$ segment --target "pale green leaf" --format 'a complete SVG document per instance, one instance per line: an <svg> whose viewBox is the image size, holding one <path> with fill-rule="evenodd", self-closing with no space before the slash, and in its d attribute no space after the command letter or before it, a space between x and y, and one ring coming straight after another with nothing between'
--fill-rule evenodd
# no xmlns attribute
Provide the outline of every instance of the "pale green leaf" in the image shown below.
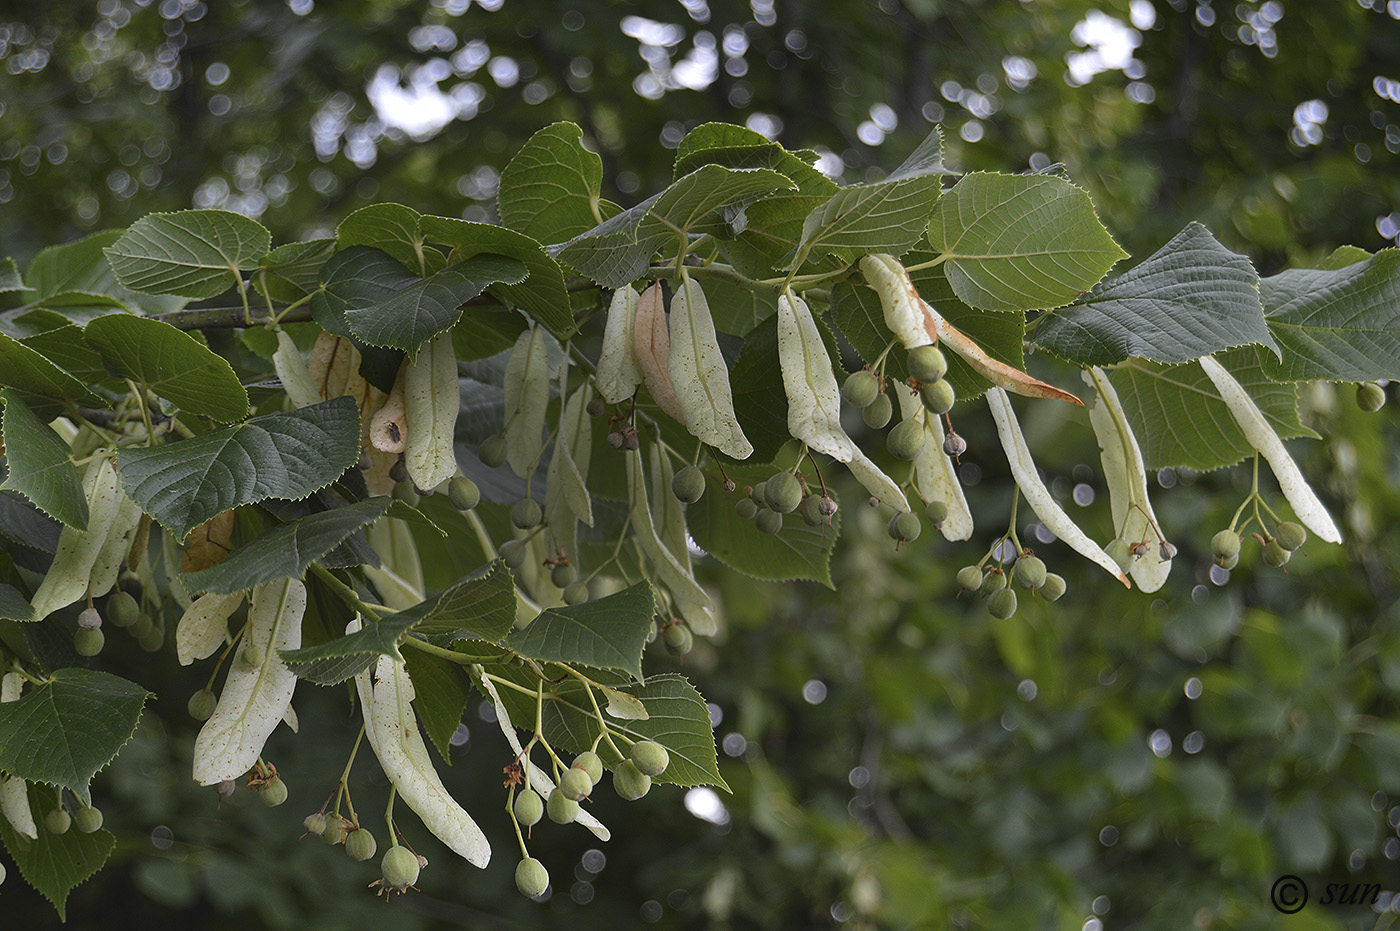
<svg viewBox="0 0 1400 931"><path fill-rule="evenodd" d="M516 615L516 599L513 576L503 562L496 560L489 567L486 573L478 577L459 580L431 599L415 627L416 632L428 635L447 635L453 638L468 638L498 642L512 630Z"/></svg>
<svg viewBox="0 0 1400 931"><path fill-rule="evenodd" d="M122 230L108 230L40 251L30 264L26 274L26 282L33 290L28 299L37 300L79 323L86 323L92 316L118 309L138 310L146 315L176 311L187 302L181 297L135 293L119 283L103 250L121 238Z"/></svg>
<svg viewBox="0 0 1400 931"><path fill-rule="evenodd" d="M320 267L334 254L337 244L335 239L319 239L287 243L274 249L259 261L258 273L253 282L269 300L291 302L317 291Z"/></svg>
<svg viewBox="0 0 1400 931"><path fill-rule="evenodd" d="M252 270L271 247L271 236L268 230L252 219L232 212L216 210L190 210L173 213L151 214L137 221L114 243L104 251L119 282L131 290L193 298L212 297L238 284L244 271Z"/></svg>
<svg viewBox="0 0 1400 931"><path fill-rule="evenodd" d="M84 338L103 358L107 365L136 382L145 385L186 412L206 416L221 422L240 420L248 414L248 395L228 361L185 332L163 321L126 314L112 314L94 320L84 329Z"/></svg>

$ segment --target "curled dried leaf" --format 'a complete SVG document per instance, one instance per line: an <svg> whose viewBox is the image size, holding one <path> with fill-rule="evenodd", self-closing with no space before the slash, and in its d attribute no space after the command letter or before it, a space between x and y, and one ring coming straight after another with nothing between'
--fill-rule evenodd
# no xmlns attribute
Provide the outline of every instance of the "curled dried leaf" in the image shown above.
<svg viewBox="0 0 1400 931"><path fill-rule="evenodd" d="M685 426L684 414L669 375L670 336L662 298L662 285L658 282L646 289L639 297L634 320L634 353L639 370L652 397L663 412Z"/></svg>
<svg viewBox="0 0 1400 931"><path fill-rule="evenodd" d="M181 572L191 573L212 567L222 561L229 552L229 545L234 525L234 511L230 508L196 527L191 533L180 556Z"/></svg>
<svg viewBox="0 0 1400 931"><path fill-rule="evenodd" d="M1071 393L1055 387L988 355L975 341L951 324L926 302L920 301L921 308L945 347L950 348L968 363L971 367L995 386L1028 397L1053 399L1083 406L1083 402Z"/></svg>

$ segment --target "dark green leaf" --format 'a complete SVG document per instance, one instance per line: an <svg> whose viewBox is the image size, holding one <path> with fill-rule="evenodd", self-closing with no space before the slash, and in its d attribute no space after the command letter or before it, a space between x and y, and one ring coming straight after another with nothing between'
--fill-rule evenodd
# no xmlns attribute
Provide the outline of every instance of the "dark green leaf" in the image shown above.
<svg viewBox="0 0 1400 931"><path fill-rule="evenodd" d="M0 385L19 389L30 394L73 401L89 401L94 399L87 386L34 349L7 335L0 333Z"/></svg>
<svg viewBox="0 0 1400 931"><path fill-rule="evenodd" d="M512 633L505 641L509 647L529 658L625 671L640 681L642 677L641 657L655 612L654 598L649 582L643 581L612 595L578 605L547 609L523 628Z"/></svg>
<svg viewBox="0 0 1400 931"><path fill-rule="evenodd" d="M22 319L25 324L51 327L23 338L21 342L26 346L37 351L72 376L90 386L102 385L123 394L127 388L107 368L100 354L85 341L82 328L69 322L62 314L46 309L36 309L25 314Z"/></svg>
<svg viewBox="0 0 1400 931"><path fill-rule="evenodd" d="M49 518L22 497L12 492L0 492L0 535L12 542L45 554L48 558L54 554L61 529L60 523Z"/></svg>
<svg viewBox="0 0 1400 931"><path fill-rule="evenodd" d="M569 122L557 122L537 130L501 172L497 208L504 226L544 243L561 242L589 229L618 209L601 198L602 161L599 155L583 146L581 127Z"/></svg>
<svg viewBox="0 0 1400 931"><path fill-rule="evenodd" d="M1193 222L1144 262L1125 273L1101 283L1069 307L1044 314L1035 327L1035 344L1079 365L1111 365L1133 356L1164 364L1184 363L1220 350L1248 344L1260 344L1278 351L1265 323L1259 296L1259 277L1248 259L1223 247L1203 225Z"/></svg>
<svg viewBox="0 0 1400 931"><path fill-rule="evenodd" d="M418 226L421 214L409 207L394 203L382 203L367 206L355 211L339 224L336 230L337 247L342 252L356 246L372 246L395 258L401 267L415 273L426 271L422 251L424 243L420 236Z"/></svg>
<svg viewBox="0 0 1400 931"><path fill-rule="evenodd" d="M451 739L460 724L469 693L468 682L460 666L417 649L404 650L407 669L413 685L415 696L413 705L424 730L444 761L450 763Z"/></svg>
<svg viewBox="0 0 1400 931"><path fill-rule="evenodd" d="M41 301L76 322L85 323L95 314L111 312L113 308L136 310L146 314L155 314L179 310L186 302L183 298L136 293L119 284L103 250L121 238L122 230L108 230L65 244L44 249L31 262L26 275L27 283L35 291L27 298Z"/></svg>
<svg viewBox="0 0 1400 931"><path fill-rule="evenodd" d="M463 314L453 329L453 344L457 361L464 362L487 358L510 349L528 326L526 318L514 310L493 309L477 306L472 306L464 309Z"/></svg>
<svg viewBox="0 0 1400 931"><path fill-rule="evenodd" d="M502 640L513 628L516 615L516 600L513 576L502 561L492 562L485 575L459 581L445 589L433 601L414 628L416 632L431 635L445 634L457 638L472 638L494 642Z"/></svg>
<svg viewBox="0 0 1400 931"><path fill-rule="evenodd" d="M70 790L86 805L91 805L90 784L93 775L108 764L133 734L149 693L136 684L102 671L74 668L57 669L50 680L30 688L16 701L0 704L0 770L33 782L60 786Z"/></svg>
<svg viewBox="0 0 1400 931"><path fill-rule="evenodd" d="M401 612L375 622L366 623L360 630L311 647L278 651L284 662L299 677L320 685L335 685L352 677L370 666L379 655L386 654L399 658L398 641L417 619L409 612Z"/></svg>
<svg viewBox="0 0 1400 931"><path fill-rule="evenodd" d="M225 422L239 420L248 414L248 395L227 361L187 333L159 320L123 314L112 314L94 320L83 330L86 341L102 355L108 365L134 381L147 386L185 411Z"/></svg>
<svg viewBox="0 0 1400 931"><path fill-rule="evenodd" d="M335 239L318 239L284 244L274 249L259 261L258 275L254 280L260 291L270 300L291 302L315 291L319 284L319 272L322 265L334 254L337 244Z"/></svg>
<svg viewBox="0 0 1400 931"><path fill-rule="evenodd" d="M331 483L360 458L360 415L354 399L342 397L298 410L265 415L183 441L152 448L125 448L118 453L116 464L125 492L145 511L183 540L194 527L227 509L271 498L298 500Z"/></svg>
<svg viewBox="0 0 1400 931"><path fill-rule="evenodd" d="M59 835L40 829L38 839L21 838L5 818L0 818L0 839L25 880L52 903L61 921L66 921L66 900L71 890L96 873L110 857L116 846L116 837L110 832L103 829L88 835L73 829ZM29 807L36 824L42 824L46 809L36 796L48 791L29 785Z"/></svg>
<svg viewBox="0 0 1400 931"><path fill-rule="evenodd" d="M2 488L17 491L46 513L64 523L79 529L86 528L88 516L87 503L68 447L55 432L36 418L14 389L0 392L4 404L3 433L8 473Z"/></svg>
<svg viewBox="0 0 1400 931"><path fill-rule="evenodd" d="M174 213L152 214L137 221L114 243L104 251L119 282L132 290L194 298L210 298L240 283L243 271L254 269L271 247L271 234L256 221L236 213L217 210L189 210Z"/></svg>
<svg viewBox="0 0 1400 931"><path fill-rule="evenodd" d="M185 586L190 593L205 591L226 594L247 589L265 582L287 577L301 578L310 564L319 560L357 530L381 516L393 501L386 497L375 497L360 502L316 513L275 527L239 547L214 566L181 576Z"/></svg>
<svg viewBox="0 0 1400 931"><path fill-rule="evenodd" d="M840 528L840 513L834 516L831 526L814 528L806 525L796 513L785 515L781 532L776 535L761 533L752 522L741 518L735 510L735 498L726 494L720 481L714 476L707 476L707 490L699 501L687 507L688 530L699 547L733 569L751 577L773 581L812 580L834 589L830 574L830 560Z"/></svg>
<svg viewBox="0 0 1400 931"><path fill-rule="evenodd" d="M550 250L557 258L607 288L619 288L640 277L650 263L651 256L672 236L667 230L653 228L642 236L640 227L648 212L661 196L657 194Z"/></svg>
<svg viewBox="0 0 1400 931"><path fill-rule="evenodd" d="M7 584L0 584L0 619L21 622L29 622L33 617L33 608L17 589Z"/></svg>

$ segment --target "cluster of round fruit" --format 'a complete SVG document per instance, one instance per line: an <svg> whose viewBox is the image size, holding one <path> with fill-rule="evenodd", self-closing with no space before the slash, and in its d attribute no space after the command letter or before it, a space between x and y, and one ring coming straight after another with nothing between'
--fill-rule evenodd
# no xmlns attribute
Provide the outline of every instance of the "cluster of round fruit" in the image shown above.
<svg viewBox="0 0 1400 931"><path fill-rule="evenodd" d="M373 834L367 829L360 827L358 823L335 813L327 814L322 810L304 818L303 823L308 833L318 837L329 846L343 844L347 855L354 861L365 861L373 857L377 850L377 843Z"/></svg>
<svg viewBox="0 0 1400 931"><path fill-rule="evenodd" d="M653 632L648 642L655 637L655 631L659 629L663 644L669 653L678 658L691 652L694 642L693 634L684 621L678 618L664 619L657 616L654 620Z"/></svg>
<svg viewBox="0 0 1400 931"><path fill-rule="evenodd" d="M1304 545L1307 539L1306 529L1299 524L1291 521L1284 521L1277 524L1272 535L1253 534L1262 544L1262 560L1268 566L1279 569L1288 563L1293 553ZM1238 564L1242 542L1241 537L1234 529L1225 529L1216 533L1211 540L1212 557L1216 564L1227 570L1232 569Z"/></svg>
<svg viewBox="0 0 1400 931"><path fill-rule="evenodd" d="M421 498L445 490L453 507L459 511L468 511L474 509L481 500L480 490L470 479L462 475L457 475L435 489L419 489L409 479L406 465L402 457L390 467L389 476L395 483L392 493L394 498L417 508ZM502 463L504 460L504 447L502 447Z"/></svg>
<svg viewBox="0 0 1400 931"><path fill-rule="evenodd" d="M581 801L588 798L602 778L604 765L596 752L586 751L578 755L545 801L528 785L517 793L511 807L511 814L519 825L530 828L547 814L551 821L560 824L572 823L578 815ZM650 792L652 777L661 775L669 766L669 753L660 743L642 739L632 745L628 758L620 762L613 772L613 788L624 801L635 801ZM515 879L520 892L533 898L543 895L549 884L549 874L540 860L527 856L516 866Z"/></svg>
<svg viewBox="0 0 1400 931"><path fill-rule="evenodd" d="M837 501L826 493L818 494L807 489L804 482L791 472L781 471L755 486L745 487L745 495L736 502L735 511L743 520L753 520L760 531L767 534L776 535L782 530L784 515L797 512L808 526L819 527L829 524L838 509ZM677 496L686 501L678 491Z"/></svg>
<svg viewBox="0 0 1400 931"><path fill-rule="evenodd" d="M1066 582L1060 575L1048 572L1044 562L1027 548L1018 555L1009 573L998 566L971 565L962 568L957 575L958 584L964 592L978 592L987 599L987 607L990 614L1000 619L1007 619L1014 615L1018 606L1018 598L1012 583L1048 601L1058 600L1066 591Z"/></svg>
<svg viewBox="0 0 1400 931"><path fill-rule="evenodd" d="M134 575L122 579L121 586L108 596L105 606L105 620L117 627L127 630L147 652L155 652L163 645L165 637L164 626L144 614L134 592L140 593L140 583ZM78 625L74 638L74 649L81 657L97 656L105 647L104 616L95 606L90 605L78 615Z"/></svg>
<svg viewBox="0 0 1400 931"><path fill-rule="evenodd" d="M72 827L85 834L95 833L103 826L103 815L99 808L89 805L80 808L72 815L60 804L46 814L44 821L47 832L57 835L62 835Z"/></svg>
<svg viewBox="0 0 1400 931"><path fill-rule="evenodd" d="M910 377L910 387L917 391L924 406L933 414L942 415L951 410L955 402L955 390L946 379L947 361L942 351L934 344L913 348L908 354L908 369ZM849 375L842 386L842 395L850 405L861 408L864 422L872 429L883 429L893 416L893 403L885 392L882 378L871 370L865 369ZM906 456L896 451L891 440L891 452L901 458L912 459L917 456L918 448ZM905 450L913 440L902 440ZM917 441L921 448L923 439L921 434Z"/></svg>

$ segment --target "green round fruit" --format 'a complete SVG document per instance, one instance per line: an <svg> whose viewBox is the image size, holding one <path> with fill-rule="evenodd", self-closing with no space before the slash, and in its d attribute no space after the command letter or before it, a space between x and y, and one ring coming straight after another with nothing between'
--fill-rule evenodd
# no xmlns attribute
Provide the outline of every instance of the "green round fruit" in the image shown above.
<svg viewBox="0 0 1400 931"><path fill-rule="evenodd" d="M783 527L783 515L766 507L758 511L755 518L756 527L760 532L771 535L776 535L780 533Z"/></svg>
<svg viewBox="0 0 1400 931"><path fill-rule="evenodd" d="M918 517L909 512L900 512L890 519L887 528L890 537L900 543L907 543L917 539L920 535L922 530L922 524Z"/></svg>
<svg viewBox="0 0 1400 931"><path fill-rule="evenodd" d="M585 581L577 580L567 585L563 590L563 598L566 604L571 605L581 604L589 600L590 594L588 585Z"/></svg>
<svg viewBox="0 0 1400 931"><path fill-rule="evenodd" d="M348 834L344 842L346 853L352 860L361 862L371 859L377 851L377 843L374 836L368 829L358 828Z"/></svg>
<svg viewBox="0 0 1400 931"><path fill-rule="evenodd" d="M515 870L515 880L517 887L522 894L532 898L536 898L544 894L549 885L549 876L547 870L539 860L534 858L525 858L520 861Z"/></svg>
<svg viewBox="0 0 1400 931"><path fill-rule="evenodd" d="M97 655L102 651L106 638L100 629L85 629L81 628L76 631L74 638L74 649L82 657L92 657Z"/></svg>
<svg viewBox="0 0 1400 931"><path fill-rule="evenodd" d="M393 488L391 494L394 499L402 502L412 507L417 507L421 501L421 497L417 489L413 486L411 482L399 482Z"/></svg>
<svg viewBox="0 0 1400 931"><path fill-rule="evenodd" d="M1275 568L1279 568L1287 564L1292 555L1291 551L1282 546L1277 539L1269 539L1264 548L1262 558L1266 565Z"/></svg>
<svg viewBox="0 0 1400 931"><path fill-rule="evenodd" d="M991 615L1000 619L1007 619L1014 615L1017 607L1017 597L1015 591L1010 588L1003 588L992 595L988 601L988 610Z"/></svg>
<svg viewBox="0 0 1400 931"><path fill-rule="evenodd" d="M1117 564L1121 571L1127 572L1131 562L1131 551L1130 546L1126 540L1119 538L1110 542L1105 548L1105 553Z"/></svg>
<svg viewBox="0 0 1400 931"><path fill-rule="evenodd" d="M799 507L799 512L802 519L808 526L817 527L825 523L826 518L821 513L820 497L814 494L805 497Z"/></svg>
<svg viewBox="0 0 1400 931"><path fill-rule="evenodd" d="M280 776L274 776L262 789L258 794L262 802L269 807L275 807L284 803L288 796L288 789Z"/></svg>
<svg viewBox="0 0 1400 931"><path fill-rule="evenodd" d="M532 826L540 821L544 813L544 802L536 792L531 789L526 788L516 795L513 805L513 813L520 824L527 826Z"/></svg>
<svg viewBox="0 0 1400 931"><path fill-rule="evenodd" d="M57 835L62 835L68 831L73 820L67 810L61 807L57 807L46 814L44 822L46 830L50 833Z"/></svg>
<svg viewBox="0 0 1400 931"><path fill-rule="evenodd" d="M319 836L327 846L334 846L342 843L347 838L346 821L342 816L333 815L328 819L325 827Z"/></svg>
<svg viewBox="0 0 1400 931"><path fill-rule="evenodd" d="M252 643L245 643L239 652L239 662L250 668L256 668L262 666L265 658L265 654L261 647Z"/></svg>
<svg viewBox="0 0 1400 931"><path fill-rule="evenodd" d="M925 442L926 432L922 422L915 419L908 419L902 421L889 431L886 437L886 443L888 451L897 458L906 461L913 461L922 450Z"/></svg>
<svg viewBox="0 0 1400 931"><path fill-rule="evenodd" d="M551 821L558 824L565 824L572 823L577 816L580 807L579 802L568 798L556 787L550 794L546 807L547 814Z"/></svg>
<svg viewBox="0 0 1400 931"><path fill-rule="evenodd" d="M994 568L989 568L985 574L980 587L981 591L984 595L990 595L998 591L1007 587L1007 580L1005 574L1002 570Z"/></svg>
<svg viewBox="0 0 1400 931"><path fill-rule="evenodd" d="M478 449L478 457L483 464L490 468L497 468L505 463L507 456L507 450L506 441L503 435L496 435L485 440Z"/></svg>
<svg viewBox="0 0 1400 931"><path fill-rule="evenodd" d="M1066 584L1063 577L1054 573L1047 573L1045 580L1037 590L1038 595L1048 601L1056 601L1066 592Z"/></svg>
<svg viewBox="0 0 1400 931"><path fill-rule="evenodd" d="M111 623L118 627L128 627L140 617L140 605L133 596L124 591L118 591L109 597L107 604L107 616Z"/></svg>
<svg viewBox="0 0 1400 931"><path fill-rule="evenodd" d="M417 856L403 846L395 845L388 850L381 861L381 881L387 888L401 892L416 882L420 871L420 864Z"/></svg>
<svg viewBox="0 0 1400 931"><path fill-rule="evenodd" d="M539 525L542 519L542 510L540 504L532 498L527 497L520 500L513 507L511 513L511 522L517 528L523 530L529 530Z"/></svg>
<svg viewBox="0 0 1400 931"><path fill-rule="evenodd" d="M980 589L983 583L983 570L978 566L970 565L962 568L957 574L956 579L961 589L970 592Z"/></svg>
<svg viewBox="0 0 1400 931"><path fill-rule="evenodd" d="M1040 558L1032 555L1024 555L1016 560L1013 572L1015 582L1022 588L1034 590L1043 585L1047 575L1046 566Z"/></svg>
<svg viewBox="0 0 1400 931"><path fill-rule="evenodd" d="M741 519L748 520L754 519L759 512L759 506L750 498L746 497L740 499L735 506L736 512Z"/></svg>
<svg viewBox="0 0 1400 931"><path fill-rule="evenodd" d="M1216 533L1212 538L1210 546L1214 560L1218 563L1223 563L1227 559L1239 557L1241 542L1241 537L1234 531L1227 528Z"/></svg>
<svg viewBox="0 0 1400 931"><path fill-rule="evenodd" d="M560 777L559 788L566 797L576 801L586 798L592 793L594 783L588 772L581 768L572 767Z"/></svg>
<svg viewBox="0 0 1400 931"><path fill-rule="evenodd" d="M676 624L666 628L662 635L664 644L669 652L677 656L687 655L693 648L693 634L684 624Z"/></svg>
<svg viewBox="0 0 1400 931"><path fill-rule="evenodd" d="M163 627L157 626L152 626L154 627L137 641L139 645L144 651L153 653L159 650L164 643L165 635L165 631Z"/></svg>
<svg viewBox="0 0 1400 931"><path fill-rule="evenodd" d="M1226 570L1231 570L1238 565L1239 555L1237 552L1236 554L1220 560L1216 563Z"/></svg>
<svg viewBox="0 0 1400 931"><path fill-rule="evenodd" d="M951 410L955 403L955 392L950 382L944 379L939 380L924 384L920 391L922 403L929 411L935 414L942 415Z"/></svg>
<svg viewBox="0 0 1400 931"><path fill-rule="evenodd" d="M864 408L874 402L879 393L879 380L874 374L868 371L858 371L848 376L843 384L842 391L843 398L854 407Z"/></svg>
<svg viewBox="0 0 1400 931"><path fill-rule="evenodd" d="M102 617L95 607L87 607L78 615L78 628L86 630L96 630L101 628L103 623Z"/></svg>
<svg viewBox="0 0 1400 931"><path fill-rule="evenodd" d="M465 476L457 475L449 481L447 490L449 501L456 510L463 511L468 511L473 509L480 503L481 495L478 486L470 479Z"/></svg>
<svg viewBox="0 0 1400 931"><path fill-rule="evenodd" d="M893 404L888 394L879 394L869 405L865 406L862 412L862 418L865 424L872 429L883 429L891 420L893 412Z"/></svg>
<svg viewBox="0 0 1400 931"><path fill-rule="evenodd" d="M1381 386L1373 382L1365 382L1357 385L1356 398L1356 403L1361 410L1372 414L1382 408L1386 402L1386 392Z"/></svg>
<svg viewBox="0 0 1400 931"><path fill-rule="evenodd" d="M936 345L927 345L911 349L908 354L908 371L913 378L922 383L934 382L943 378L947 370L947 361L941 350Z"/></svg>
<svg viewBox="0 0 1400 931"><path fill-rule="evenodd" d="M205 688L193 693L187 703L187 710L191 717L198 721L206 721L213 713L217 705L217 698L212 690Z"/></svg>
<svg viewBox="0 0 1400 931"><path fill-rule="evenodd" d="M510 569L518 569L524 564L527 554L526 547L520 540L510 540L503 543L497 553Z"/></svg>
<svg viewBox="0 0 1400 931"><path fill-rule="evenodd" d="M1304 545L1307 539L1307 532L1302 526L1294 522L1280 522L1275 531L1275 537L1283 548L1289 551L1296 551Z"/></svg>
<svg viewBox="0 0 1400 931"><path fill-rule="evenodd" d="M590 750L579 753L572 762L571 767L585 770L593 784L600 782L604 771L602 760L596 752Z"/></svg>
<svg viewBox="0 0 1400 931"><path fill-rule="evenodd" d="M409 477L405 461L400 457L391 466L388 473L390 479L397 483L403 483L408 482Z"/></svg>
<svg viewBox="0 0 1400 931"><path fill-rule="evenodd" d="M551 569L551 581L556 588L564 589L576 579L576 572L572 566L566 563L558 563Z"/></svg>
<svg viewBox="0 0 1400 931"><path fill-rule="evenodd" d="M595 396L587 402L585 409L590 417L597 418L602 416L607 412L603 398Z"/></svg>
<svg viewBox="0 0 1400 931"><path fill-rule="evenodd" d="M761 482L749 488L749 497L759 508L766 506L766 482Z"/></svg>
<svg viewBox="0 0 1400 931"><path fill-rule="evenodd" d="M102 827L104 818L101 810L93 806L89 806L79 809L73 817L73 825L80 833L87 834L95 833Z"/></svg>
<svg viewBox="0 0 1400 931"><path fill-rule="evenodd" d="M694 465L682 468L672 479L672 491L676 498L685 504L694 503L702 497L706 486L704 472Z"/></svg>
<svg viewBox="0 0 1400 931"><path fill-rule="evenodd" d="M933 526L938 527L946 520L949 512L947 504L940 500L935 499L927 503L925 509L925 516Z"/></svg>
<svg viewBox="0 0 1400 931"><path fill-rule="evenodd" d="M955 459L964 454L968 448L966 440L956 432L949 432L945 437L943 445L943 450L946 455Z"/></svg>
<svg viewBox="0 0 1400 931"><path fill-rule="evenodd" d="M629 759L620 763L613 773L613 787L619 797L627 801L633 801L641 798L649 792L651 785L651 777L640 771L636 765Z"/></svg>
<svg viewBox="0 0 1400 931"><path fill-rule="evenodd" d="M322 812L317 812L305 817L303 821L303 825L309 833L318 837L323 835L327 828L328 823L326 815Z"/></svg>
<svg viewBox="0 0 1400 931"><path fill-rule="evenodd" d="M139 615L127 629L129 634L138 640L150 634L154 628L154 624L151 618L144 615Z"/></svg>
<svg viewBox="0 0 1400 931"><path fill-rule="evenodd" d="M768 507L782 515L795 511L803 500L801 482L791 472L778 472L764 483L764 499Z"/></svg>
<svg viewBox="0 0 1400 931"><path fill-rule="evenodd" d="M643 740L633 745L629 753L630 760L639 772L649 777L659 776L665 771L669 764L669 754L665 747L655 741Z"/></svg>

